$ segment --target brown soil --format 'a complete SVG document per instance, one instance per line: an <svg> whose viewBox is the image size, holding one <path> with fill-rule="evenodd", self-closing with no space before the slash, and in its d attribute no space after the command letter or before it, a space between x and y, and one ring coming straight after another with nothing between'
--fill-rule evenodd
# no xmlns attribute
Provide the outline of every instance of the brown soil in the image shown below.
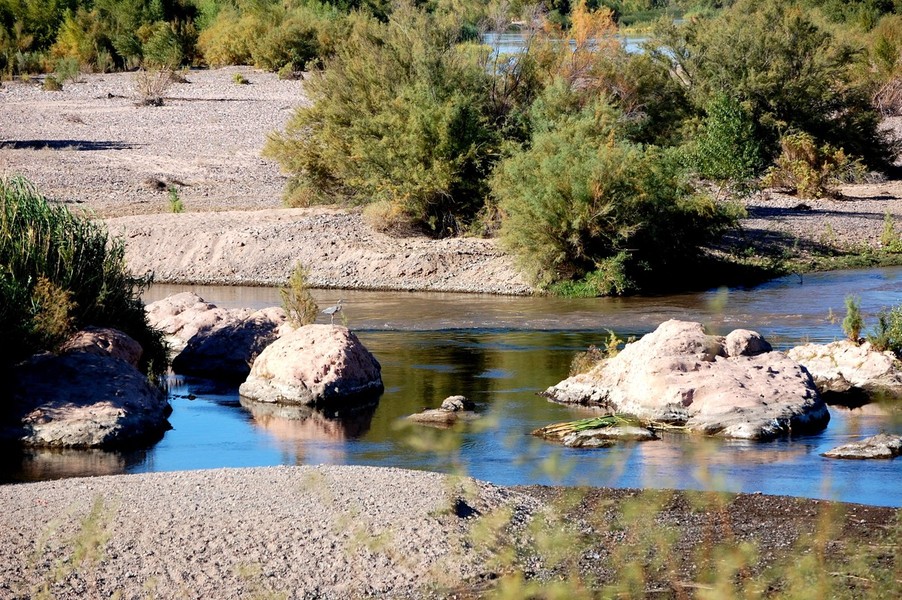
<svg viewBox="0 0 902 600"><path fill-rule="evenodd" d="M354 212L327 209L289 210L280 208L285 180L275 163L259 155L268 134L283 128L293 109L306 101L302 81L281 81L274 75L243 67L187 72L187 83L174 83L167 92L164 107L138 106L134 74L85 75L80 83L66 83L61 92L43 91L38 83L5 83L0 89L0 175L24 174L44 193L75 208L84 208L107 220L113 232L126 236L128 262L136 273L154 270L158 282L248 283L270 285L283 282L296 260L301 259L312 272L313 286L364 289L433 290L522 294L532 291L508 257L498 250L493 240L463 238L435 241L422 237L393 238L374 231ZM739 234L728 236L733 248L751 247L774 254L795 246L809 253L879 246L885 213L902 222L902 181L843 187L841 199L806 201L776 193L760 193L746 200L749 214ZM168 187L175 187L187 213L169 214ZM233 74L242 73L251 84L237 85Z"/></svg>

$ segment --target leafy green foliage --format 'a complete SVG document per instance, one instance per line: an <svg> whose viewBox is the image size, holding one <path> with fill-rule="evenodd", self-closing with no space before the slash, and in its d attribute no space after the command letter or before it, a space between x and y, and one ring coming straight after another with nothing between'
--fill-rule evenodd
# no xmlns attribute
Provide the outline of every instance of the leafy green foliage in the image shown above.
<svg viewBox="0 0 902 600"><path fill-rule="evenodd" d="M338 41L345 36L343 14L334 5L300 2L285 3L277 2L240 3L236 6L225 4L199 36L198 45L207 63L213 66L236 64L253 64L262 69L276 71L288 66L292 71L302 71L311 63L331 54Z"/></svg>
<svg viewBox="0 0 902 600"><path fill-rule="evenodd" d="M599 293L645 289L652 285L649 273L664 273L696 257L700 246L733 222L733 216L709 198L692 195L675 162L659 149L638 145L622 138L620 113L608 103L597 101L577 110L558 112L557 107L566 105L571 92L560 84L550 87L533 108L534 131L530 147L516 150L500 165L491 185L505 219L500 230L503 244L519 257L523 269L541 286L581 277L600 269L604 274L601 280L631 283L631 288L598 289Z"/></svg>
<svg viewBox="0 0 902 600"><path fill-rule="evenodd" d="M136 278L129 275L124 262L124 244L118 239L111 240L103 227L85 217L75 216L64 207L51 204L23 179L0 180L0 324L0 337L8 342L0 351L0 365L6 366L39 350L51 350L69 331L89 325L114 327L123 331L140 343L144 349L142 365L146 372L152 367L156 374L164 372L168 364L162 334L148 326L140 293L150 282L150 277Z"/></svg>
<svg viewBox="0 0 902 600"><path fill-rule="evenodd" d="M858 343L864 323L860 308L860 299L850 295L845 298L846 314L842 323L842 328L848 339L853 342Z"/></svg>
<svg viewBox="0 0 902 600"><path fill-rule="evenodd" d="M701 132L688 149L690 165L703 177L715 180L745 181L757 175L763 167L761 144L756 131L756 126L749 113L738 103L725 95L720 95L710 102L706 109Z"/></svg>
<svg viewBox="0 0 902 600"><path fill-rule="evenodd" d="M776 0L741 0L715 17L693 19L686 23L661 26L656 32L654 57L668 66L682 84L695 107L701 111L726 93L734 104L742 106L754 123L763 158L768 162L779 153L779 140L785 132L807 133L815 139L818 146L825 144L844 149L849 155L863 158L872 169L884 166L892 155L892 147L878 127L878 116L871 106L868 90L857 82L854 71L857 55L853 48L840 42L819 26L798 6Z"/></svg>
<svg viewBox="0 0 902 600"><path fill-rule="evenodd" d="M313 105L298 109L283 133L272 136L265 151L294 176L288 198L289 205L304 205L343 198L353 202L389 201L397 204L412 218L437 235L455 233L480 210L486 190L486 177L497 155L498 137L489 124L491 79L485 68L488 52L456 44L460 28L438 22L436 18L407 5L398 5L388 24L360 15L354 17L351 32L324 73L310 81L306 88Z"/></svg>
<svg viewBox="0 0 902 600"><path fill-rule="evenodd" d="M882 309L878 315L878 323L873 333L867 336L867 339L876 350L883 351L891 351L902 360L902 305L888 309Z"/></svg>

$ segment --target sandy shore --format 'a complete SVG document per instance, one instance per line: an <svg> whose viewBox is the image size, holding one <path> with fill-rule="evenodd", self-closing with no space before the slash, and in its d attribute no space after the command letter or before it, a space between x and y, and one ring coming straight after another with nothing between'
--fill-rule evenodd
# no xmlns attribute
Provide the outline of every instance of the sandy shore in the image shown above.
<svg viewBox="0 0 902 600"><path fill-rule="evenodd" d="M274 285L282 283L298 258L310 269L313 286L359 289L425 290L525 294L532 289L493 240L462 238L436 241L421 237L393 238L374 231L354 212L325 208L291 210L280 208L285 179L275 163L259 155L269 133L281 129L296 107L306 102L302 81L280 81L275 75L240 66L187 72L186 83L173 83L162 107L137 106L133 73L85 75L79 83L66 83L61 92L43 91L38 83L5 83L0 89L0 175L24 174L45 194L76 209L84 209L107 220L112 231L127 240L127 260L136 274L154 270L158 282ZM809 248L879 246L885 213L893 216L902 232L902 181L845 186L842 199L807 201L775 193L761 193L745 200L749 213L739 234L730 236L734 248L754 245ZM174 185L187 212L171 215L166 187ZM251 84L234 84L233 75L241 72Z"/></svg>
<svg viewBox="0 0 902 600"><path fill-rule="evenodd" d="M832 520L826 548L831 561L860 546L897 542L899 510L761 495L717 496L708 505L696 494L677 492L646 493L627 490L569 490L543 487L507 488L426 472L347 466L343 467L283 467L124 475L0 486L0 598L31 598L44 591L54 598L148 597L173 598L468 598L478 596L504 576L516 572L550 582L563 574L551 548L542 549L536 539L563 535L573 568L603 585L615 577L615 557L626 551L653 521L657 537L673 536L673 554L664 571L648 568L648 590L689 591L699 574L699 551L720 542L755 544L759 553L751 572L794 560L800 544L828 511ZM642 497L657 510L638 522L627 508ZM505 559L505 548L516 551Z"/></svg>

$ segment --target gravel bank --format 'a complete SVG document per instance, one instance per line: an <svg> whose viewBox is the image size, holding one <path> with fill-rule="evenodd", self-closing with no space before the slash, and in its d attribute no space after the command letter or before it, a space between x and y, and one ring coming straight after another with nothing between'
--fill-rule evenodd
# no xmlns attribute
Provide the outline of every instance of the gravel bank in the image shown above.
<svg viewBox="0 0 902 600"><path fill-rule="evenodd" d="M468 537L474 516L507 506L522 516L532 512L538 502L525 495L486 484L432 473L365 467L277 467L114 476L0 486L0 598L30 598L45 585L54 598L102 598L117 592L124 598L152 597L219 598L267 597L278 592L292 598L416 597L445 595L442 591L468 583L477 584L488 572L484 554L474 550Z"/></svg>
<svg viewBox="0 0 902 600"><path fill-rule="evenodd" d="M22 174L34 182L43 193L73 207L87 209L102 217L168 212L166 184L176 186L187 211L200 211L279 207L285 180L275 163L259 156L268 133L283 128L294 107L306 101L302 81L280 81L275 74L259 72L247 67L232 67L214 70L197 70L186 73L187 83L175 83L167 90L164 107L138 106L134 73L83 75L81 83L65 83L61 92L44 91L39 83L3 82L0 92L0 174ZM232 77L241 72L251 83L247 85L235 84Z"/></svg>
<svg viewBox="0 0 902 600"><path fill-rule="evenodd" d="M50 598L71 599L111 597L136 598L474 598L512 570L550 582L579 574L598 585L613 584L625 560L649 561L643 575L647 592L668 597L692 597L704 578L705 560L719 544L754 544L756 559L742 572L745 578L781 564L786 575L812 547L824 555L833 578L856 572L842 560L863 548L875 553L869 566L891 574L899 535L900 510L757 494L703 496L692 492L552 488L546 487L501 488L484 483L432 473L379 467L282 467L125 475L0 486L0 598L25 599L45 590ZM505 540L500 548L517 549L515 567L493 562L494 540ZM647 543L665 543L667 559L644 553ZM491 520L500 539L477 534ZM809 537L824 528L825 515L831 524L822 539ZM499 522L491 515L507 514Z"/></svg>
<svg viewBox="0 0 902 600"><path fill-rule="evenodd" d="M448 291L522 295L531 293L532 289L517 271L510 257L498 250L493 240L466 238L434 240L423 237L393 238L373 230L364 223L360 215L341 210L318 209L274 209L221 213L192 213L121 217L107 220L112 233L126 238L128 266L136 273L153 271L157 282L216 284L282 285L298 259L308 268L310 285L320 288Z"/></svg>

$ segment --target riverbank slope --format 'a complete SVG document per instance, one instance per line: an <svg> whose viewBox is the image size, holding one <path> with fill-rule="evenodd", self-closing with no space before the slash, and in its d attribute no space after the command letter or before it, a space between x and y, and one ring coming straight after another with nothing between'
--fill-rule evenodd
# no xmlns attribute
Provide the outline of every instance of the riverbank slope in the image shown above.
<svg viewBox="0 0 902 600"><path fill-rule="evenodd" d="M285 81L247 67L230 68L191 71L167 90L164 106L138 106L134 73L82 75L80 82L67 82L60 92L44 91L38 83L6 82L0 88L0 176L25 175L41 192L76 210L86 210L106 220L112 232L126 239L128 264L136 274L154 270L158 282L274 285L284 281L297 259L310 269L312 286L360 289L435 290L527 295L532 289L494 240L460 238L437 241L421 236L393 238L372 230L358 212L329 208L281 209L281 197L286 180L275 163L259 156L268 134L281 129L295 108L306 102L303 81ZM725 253L745 258L759 254L797 262L787 268L843 266L843 261L832 257L880 248L885 216L890 215L902 232L902 180L845 186L839 199L803 200L773 192L760 193L743 200L749 213L739 232L726 236ZM186 211L172 214L170 188ZM234 74L241 73L250 84L235 84Z"/></svg>

